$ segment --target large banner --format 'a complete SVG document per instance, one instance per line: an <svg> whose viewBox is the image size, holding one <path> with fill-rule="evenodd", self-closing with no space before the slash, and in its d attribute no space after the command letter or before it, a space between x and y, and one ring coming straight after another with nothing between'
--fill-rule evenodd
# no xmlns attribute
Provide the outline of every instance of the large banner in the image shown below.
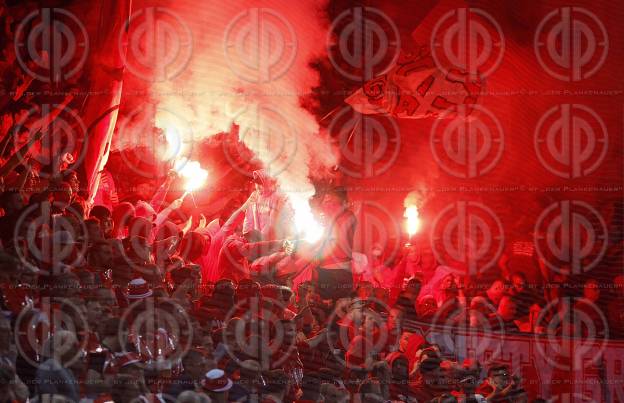
<svg viewBox="0 0 624 403"><path fill-rule="evenodd" d="M476 359L486 367L491 362L508 364L513 374L521 377L523 385L532 399L538 397L550 399L554 402L624 402L624 341L589 338L550 337L545 335L490 333L476 330L433 327L428 324L411 322L406 330L421 334L429 342L438 344L446 357L460 362L467 358Z"/></svg>

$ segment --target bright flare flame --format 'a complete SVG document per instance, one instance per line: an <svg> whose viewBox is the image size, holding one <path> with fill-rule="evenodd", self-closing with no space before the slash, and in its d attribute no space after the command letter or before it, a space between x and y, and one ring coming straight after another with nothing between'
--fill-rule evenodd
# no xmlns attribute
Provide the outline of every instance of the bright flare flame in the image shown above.
<svg viewBox="0 0 624 403"><path fill-rule="evenodd" d="M420 221L418 208L414 204L406 207L405 211L404 216L407 220L406 221L406 228L409 236L412 237L420 228Z"/></svg>
<svg viewBox="0 0 624 403"><path fill-rule="evenodd" d="M184 159L176 161L174 168L181 177L185 179L185 183L184 187L186 193L192 192L202 187L206 183L208 176L208 171L202 168L201 167L199 161L191 161Z"/></svg>
<svg viewBox="0 0 624 403"><path fill-rule="evenodd" d="M297 234L301 234L307 242L314 243L320 240L325 230L315 218L309 205L307 198L292 193L288 195L291 204L294 210L294 220Z"/></svg>
<svg viewBox="0 0 624 403"><path fill-rule="evenodd" d="M167 142L167 148L162 160L169 161L173 161L173 169L185 180L184 189L187 194L200 188L205 184L208 177L208 171L202 168L199 162L187 159L186 157L182 157L186 150L187 145L183 141L182 137L176 127L170 124L165 124L165 138Z"/></svg>

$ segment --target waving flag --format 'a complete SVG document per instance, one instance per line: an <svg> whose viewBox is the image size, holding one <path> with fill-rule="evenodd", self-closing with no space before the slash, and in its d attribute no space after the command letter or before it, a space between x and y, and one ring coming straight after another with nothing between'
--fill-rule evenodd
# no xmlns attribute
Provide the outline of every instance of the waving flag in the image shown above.
<svg viewBox="0 0 624 403"><path fill-rule="evenodd" d="M481 80L458 70L449 70L447 74L436 68L432 58L425 47L414 53L401 53L394 67L387 73L366 82L363 87L348 97L345 101L357 111L363 114L390 114L396 117L417 119L452 115L456 106L465 105L468 114L471 110L471 105L476 104L482 85Z"/></svg>

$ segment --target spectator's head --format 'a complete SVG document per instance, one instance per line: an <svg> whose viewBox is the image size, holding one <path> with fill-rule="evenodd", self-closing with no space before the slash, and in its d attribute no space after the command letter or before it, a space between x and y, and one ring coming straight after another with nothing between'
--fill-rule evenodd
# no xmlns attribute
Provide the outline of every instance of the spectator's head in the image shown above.
<svg viewBox="0 0 624 403"><path fill-rule="evenodd" d="M99 220L95 217L92 217L84 221L87 232L87 235L89 243L96 242L100 241L104 239Z"/></svg>
<svg viewBox="0 0 624 403"><path fill-rule="evenodd" d="M507 387L512 381L512 377L508 365L495 363L489 367L487 373L488 379L488 383L494 387L499 389L503 389Z"/></svg>
<svg viewBox="0 0 624 403"><path fill-rule="evenodd" d="M517 304L513 296L508 294L505 294L501 297L497 311L500 317L505 321L511 321L515 319L517 310Z"/></svg>
<svg viewBox="0 0 624 403"><path fill-rule="evenodd" d="M142 384L142 380L131 374L118 374L112 382L111 394L114 402L123 403L129 403L138 401L143 391Z"/></svg>
<svg viewBox="0 0 624 403"><path fill-rule="evenodd" d="M500 300L506 291L506 287L505 283L503 279L498 278L493 281L490 286L487 290L486 293L488 297L495 305L499 304Z"/></svg>
<svg viewBox="0 0 624 403"><path fill-rule="evenodd" d="M525 275L521 272L515 272L510 276L511 288L511 292L517 295L518 294L524 291L526 291L527 284L527 280Z"/></svg>
<svg viewBox="0 0 624 403"><path fill-rule="evenodd" d="M198 232L192 231L184 235L180 244L179 249L179 253L182 258L190 262L194 262L198 260L203 254L209 240L205 236Z"/></svg>
<svg viewBox="0 0 624 403"><path fill-rule="evenodd" d="M12 215L17 213L24 208L24 202L22 197L18 191L6 191L0 194L0 206L4 211L6 215Z"/></svg>
<svg viewBox="0 0 624 403"><path fill-rule="evenodd" d="M207 358L206 354L203 350L197 349L190 349L186 354L182 360L182 364L184 368L185 373L191 376L195 381L201 381L203 376L208 370L207 365Z"/></svg>
<svg viewBox="0 0 624 403"><path fill-rule="evenodd" d="M61 208L65 208L70 205L73 196L73 192L72 188L70 184L66 182L60 182L55 188L52 193L53 198L56 206Z"/></svg>
<svg viewBox="0 0 624 403"><path fill-rule="evenodd" d="M130 203L126 202L122 202L115 206L112 213L113 225L113 237L122 237L126 235L127 229L131 222L134 218L136 214L134 206Z"/></svg>
<svg viewBox="0 0 624 403"><path fill-rule="evenodd" d="M347 204L347 194L346 189L340 187L329 189L324 195L322 201L322 209L325 214L329 217L333 217L342 211L343 211Z"/></svg>
<svg viewBox="0 0 624 403"><path fill-rule="evenodd" d="M389 363L392 376L395 379L407 379L409 372L409 363L407 357L403 354L399 352L393 352L386 357L386 361Z"/></svg>
<svg viewBox="0 0 624 403"><path fill-rule="evenodd" d="M136 195L139 200L150 200L153 195L155 191L155 187L151 180L146 180L143 177L143 180L139 179L137 181L135 192Z"/></svg>
<svg viewBox="0 0 624 403"><path fill-rule="evenodd" d="M100 226L103 234L106 239L111 238L113 234L113 220L111 212L107 207L103 206L96 206L91 209L90 216L97 218L100 222Z"/></svg>
<svg viewBox="0 0 624 403"><path fill-rule="evenodd" d="M136 217L130 222L129 229L129 234L128 234L130 238L137 237L142 237L146 239L150 239L151 233L152 233L153 225L151 221L143 217Z"/></svg>
<svg viewBox="0 0 624 403"><path fill-rule="evenodd" d="M171 221L167 220L160 225L157 230L154 239L157 241L164 240L169 238L174 237L178 239L180 238L181 233L177 225Z"/></svg>
<svg viewBox="0 0 624 403"><path fill-rule="evenodd" d="M53 359L65 366L67 366L79 359L79 352L80 348L77 337L73 332L67 330L57 329L44 343L42 354L46 359Z"/></svg>
<svg viewBox="0 0 624 403"><path fill-rule="evenodd" d="M422 280L417 277L411 277L407 282L405 290L406 292L405 294L414 299L417 298L420 292L422 285Z"/></svg>
<svg viewBox="0 0 624 403"><path fill-rule="evenodd" d="M260 284L250 279L240 279L237 290L237 298L240 300L257 297L259 297L260 293Z"/></svg>
<svg viewBox="0 0 624 403"><path fill-rule="evenodd" d="M113 260L113 250L112 246L109 242L104 240L99 241L95 242L89 246L88 253L88 261L89 265L98 268L111 268Z"/></svg>
<svg viewBox="0 0 624 403"><path fill-rule="evenodd" d="M125 345L128 332L123 330L124 327L120 327L121 323L120 319L117 317L109 317L100 322L99 333L102 344L113 352L117 353L122 351L123 345Z"/></svg>
<svg viewBox="0 0 624 403"><path fill-rule="evenodd" d="M429 318L436 314L437 308L437 304L434 295L426 295L418 301L417 310L418 316L421 318Z"/></svg>

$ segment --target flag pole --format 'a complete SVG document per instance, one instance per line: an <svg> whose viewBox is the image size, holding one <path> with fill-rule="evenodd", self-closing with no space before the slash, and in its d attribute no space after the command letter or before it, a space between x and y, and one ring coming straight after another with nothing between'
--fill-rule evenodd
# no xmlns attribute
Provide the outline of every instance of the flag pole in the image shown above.
<svg viewBox="0 0 624 403"><path fill-rule="evenodd" d="M322 122L334 114L339 110L342 105L338 105L320 119L319 122Z"/></svg>

